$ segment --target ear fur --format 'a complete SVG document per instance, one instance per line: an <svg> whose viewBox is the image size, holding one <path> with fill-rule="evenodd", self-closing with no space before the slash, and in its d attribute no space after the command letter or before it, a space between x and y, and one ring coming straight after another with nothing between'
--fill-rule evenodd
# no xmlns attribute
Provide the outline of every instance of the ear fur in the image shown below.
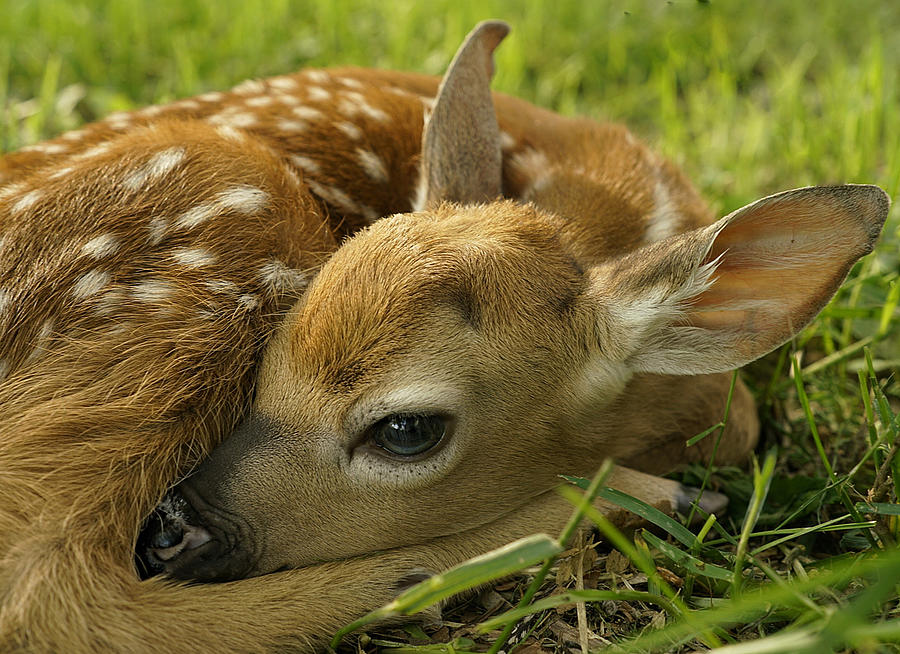
<svg viewBox="0 0 900 654"><path fill-rule="evenodd" d="M493 51L510 30L509 26L501 21L483 21L472 30L458 50L441 83L431 115L427 118L424 133L420 184L414 204L415 211L433 207L444 201L472 204L489 201L501 196L501 174L502 160L499 131L489 85L493 74Z"/></svg>
<svg viewBox="0 0 900 654"><path fill-rule="evenodd" d="M846 185L802 188L773 195L743 207L710 226L666 239L592 270L589 295L593 297L598 335L607 355L626 362L632 371L683 375L720 372L739 367L778 347L806 326L833 296L855 262L873 249L891 204L886 194L876 186Z"/></svg>

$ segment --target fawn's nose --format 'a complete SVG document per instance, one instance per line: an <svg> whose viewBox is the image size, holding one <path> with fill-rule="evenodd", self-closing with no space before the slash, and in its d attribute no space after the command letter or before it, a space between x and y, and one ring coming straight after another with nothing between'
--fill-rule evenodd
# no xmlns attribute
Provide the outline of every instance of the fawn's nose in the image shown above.
<svg viewBox="0 0 900 654"><path fill-rule="evenodd" d="M211 582L232 580L246 576L251 566L251 553L240 547L247 539L240 537L246 533L236 522L236 518L221 515L185 483L167 494L146 521L137 542L136 565L142 578L164 573L177 578Z"/></svg>
<svg viewBox="0 0 900 654"><path fill-rule="evenodd" d="M155 533L151 533L148 540L147 553L160 562L168 562L199 548L211 541L211 533L202 527L184 524L172 524L164 527Z"/></svg>
<svg viewBox="0 0 900 654"><path fill-rule="evenodd" d="M176 568L180 568L201 557L208 558L217 556L221 547L217 547L209 530L199 524L199 517L182 495L176 491L170 491L146 521L138 540L138 562L143 577L163 572L177 573Z"/></svg>

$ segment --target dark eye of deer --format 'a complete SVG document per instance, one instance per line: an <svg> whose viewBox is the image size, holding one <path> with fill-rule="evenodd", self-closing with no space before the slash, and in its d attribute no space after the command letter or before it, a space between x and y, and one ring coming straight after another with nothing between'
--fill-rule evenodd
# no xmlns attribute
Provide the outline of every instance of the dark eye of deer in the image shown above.
<svg viewBox="0 0 900 654"><path fill-rule="evenodd" d="M371 429L371 440L379 447L394 455L403 456L411 456L425 452L436 445L442 438L446 431L446 420L440 416L434 415L398 415L390 415L376 423Z"/></svg>

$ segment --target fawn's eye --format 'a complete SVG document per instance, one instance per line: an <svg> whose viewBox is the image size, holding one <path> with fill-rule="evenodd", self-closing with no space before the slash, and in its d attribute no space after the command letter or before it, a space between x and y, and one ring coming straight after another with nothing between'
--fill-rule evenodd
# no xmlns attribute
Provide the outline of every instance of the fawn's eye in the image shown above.
<svg viewBox="0 0 900 654"><path fill-rule="evenodd" d="M396 414L385 417L370 428L370 439L375 445L391 454L408 457L423 453L436 445L443 437L447 429L447 420L440 415L410 415Z"/></svg>

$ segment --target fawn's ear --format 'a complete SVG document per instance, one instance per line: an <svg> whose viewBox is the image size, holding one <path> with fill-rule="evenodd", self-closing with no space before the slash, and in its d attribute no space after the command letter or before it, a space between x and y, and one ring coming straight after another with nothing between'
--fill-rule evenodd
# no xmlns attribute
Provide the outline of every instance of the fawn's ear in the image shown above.
<svg viewBox="0 0 900 654"><path fill-rule="evenodd" d="M807 325L832 297L854 263L873 248L889 210L889 198L877 186L847 185L830 187L812 187L783 192L752 203L708 227L672 237L589 271L591 278L585 298L605 356L625 362L632 371L672 374L697 374L726 371L743 365L778 347Z"/></svg>
<svg viewBox="0 0 900 654"><path fill-rule="evenodd" d="M509 25L500 21L483 21L474 28L460 47L442 80L431 115L427 118L424 132L420 183L414 209L419 210L437 205L444 200L466 204L490 201L501 195L501 170L502 160L499 131L489 85L493 74L493 51L509 31Z"/></svg>

